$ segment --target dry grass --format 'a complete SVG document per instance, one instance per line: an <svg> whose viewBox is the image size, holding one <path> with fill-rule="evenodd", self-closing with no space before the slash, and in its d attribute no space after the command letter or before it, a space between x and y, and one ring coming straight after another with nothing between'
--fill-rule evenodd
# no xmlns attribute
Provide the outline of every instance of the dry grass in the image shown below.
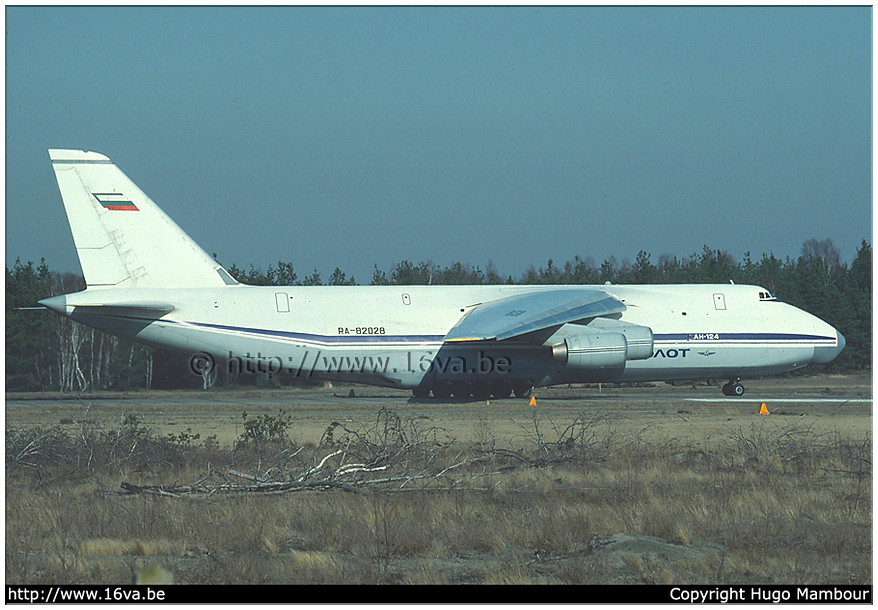
<svg viewBox="0 0 878 610"><path fill-rule="evenodd" d="M400 418L390 434L378 439L379 427L334 432L332 444L296 446L280 441L239 448L178 436L163 440L134 418L112 430L82 425L75 430L7 429L6 542L6 582L19 584L131 583L136 571L154 563L170 570L176 583L399 583L403 584L670 583L871 583L872 526L871 437L853 438L770 417L732 429L708 447L621 430L613 419L584 412L565 422L534 419L520 424L516 436L499 442L488 419L479 419L470 442L454 441L420 420ZM403 434L419 451L395 453L407 472L439 472L468 458L465 467L450 475L368 487L362 494L333 491L179 498L113 494L123 479L139 484L169 485L203 479L205 472L230 468L257 474L279 464L291 469L293 449L301 449L296 459L318 460L354 437L363 453L398 448ZM626 547L609 537L623 533L635 536Z"/></svg>

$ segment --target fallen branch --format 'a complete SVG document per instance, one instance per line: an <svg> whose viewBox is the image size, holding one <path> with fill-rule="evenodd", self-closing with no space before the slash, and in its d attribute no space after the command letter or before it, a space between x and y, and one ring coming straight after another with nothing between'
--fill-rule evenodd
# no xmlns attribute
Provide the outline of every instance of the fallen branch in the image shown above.
<svg viewBox="0 0 878 610"><path fill-rule="evenodd" d="M350 429L335 421L327 430L320 444L308 459L294 460L305 448L286 453L269 470L250 473L230 468L221 472L208 467L208 473L192 484L152 485L143 486L122 482L123 495L148 494L173 498L253 494L274 495L313 491L340 490L353 493L393 492L415 490L449 490L474 489L474 482L497 476L506 476L525 469L541 469L580 459L598 459L614 449L604 441L594 441L598 434L592 429L596 420L580 417L570 427L553 429L562 442L545 439L537 421L534 428L540 440L535 450L494 448L488 451L473 449L450 452L451 443L439 436L440 429L428 426L422 428L419 421L408 422L386 409L382 409L375 423L365 429ZM332 439L336 429L344 433L340 438ZM477 489L488 489L498 482L490 482L488 486Z"/></svg>
<svg viewBox="0 0 878 610"><path fill-rule="evenodd" d="M141 486L122 481L121 486L127 493L122 495L146 494L178 498L185 496L211 496L217 494L233 495L252 494L272 495L305 491L338 489L349 492L358 493L363 493L363 490L354 485L340 481L325 481L275 483L248 485L231 485L227 484L210 487L188 485L174 486Z"/></svg>
<svg viewBox="0 0 878 610"><path fill-rule="evenodd" d="M862 470L858 471L848 470L835 468L831 468L821 467L820 470L832 472L838 472L852 475L860 477L871 476L872 473L867 471Z"/></svg>

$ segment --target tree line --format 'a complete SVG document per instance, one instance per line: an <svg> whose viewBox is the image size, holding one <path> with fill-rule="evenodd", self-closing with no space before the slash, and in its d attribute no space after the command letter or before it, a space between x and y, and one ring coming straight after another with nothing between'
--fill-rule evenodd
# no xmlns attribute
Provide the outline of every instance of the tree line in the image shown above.
<svg viewBox="0 0 878 610"><path fill-rule="evenodd" d="M764 253L758 262L747 253L739 263L726 251L714 250L705 245L702 251L682 258L663 255L654 264L649 253L640 250L634 263L608 258L598 265L590 258L575 257L559 266L550 258L544 267L530 267L517 278L501 276L491 261L483 269L457 262L445 267L429 261L401 261L386 272L375 265L370 285L580 284L693 284L716 283L756 284L770 290L778 299L810 312L837 328L847 339L847 347L834 362L810 369L837 373L871 368L872 330L872 246L863 240L851 265L841 261L839 252L830 239L805 241L799 257L782 259ZM43 261L38 265L18 261L6 271L6 391L69 391L196 388L202 386L202 378L190 374L186 355L155 348L105 334L44 310L22 309L35 306L40 299L85 289L82 276L51 271ZM254 285L358 285L355 280L336 267L325 283L317 269L300 280L292 263L279 261L263 270L251 264L245 271L233 263L228 272L242 283ZM239 374L223 380L225 384L266 383L261 375Z"/></svg>

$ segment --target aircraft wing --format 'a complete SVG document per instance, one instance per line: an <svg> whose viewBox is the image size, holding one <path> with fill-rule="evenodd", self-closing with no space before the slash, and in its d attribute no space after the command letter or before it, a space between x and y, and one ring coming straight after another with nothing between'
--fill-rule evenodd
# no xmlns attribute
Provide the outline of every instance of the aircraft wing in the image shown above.
<svg viewBox="0 0 878 610"><path fill-rule="evenodd" d="M479 304L463 316L444 338L446 342L493 340L501 341L528 333L599 316L605 316L625 311L626 307L621 301L600 290L583 288L532 292L514 295Z"/></svg>

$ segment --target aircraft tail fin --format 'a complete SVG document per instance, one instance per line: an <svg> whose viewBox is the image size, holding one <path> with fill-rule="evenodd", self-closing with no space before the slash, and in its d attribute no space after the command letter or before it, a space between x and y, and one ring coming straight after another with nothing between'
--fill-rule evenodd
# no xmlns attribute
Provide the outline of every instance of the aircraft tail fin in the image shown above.
<svg viewBox="0 0 878 610"><path fill-rule="evenodd" d="M87 286L124 288L133 287L215 287L238 284L227 271L202 249L141 190L104 155L88 151L51 149L49 153L62 197Z"/></svg>

